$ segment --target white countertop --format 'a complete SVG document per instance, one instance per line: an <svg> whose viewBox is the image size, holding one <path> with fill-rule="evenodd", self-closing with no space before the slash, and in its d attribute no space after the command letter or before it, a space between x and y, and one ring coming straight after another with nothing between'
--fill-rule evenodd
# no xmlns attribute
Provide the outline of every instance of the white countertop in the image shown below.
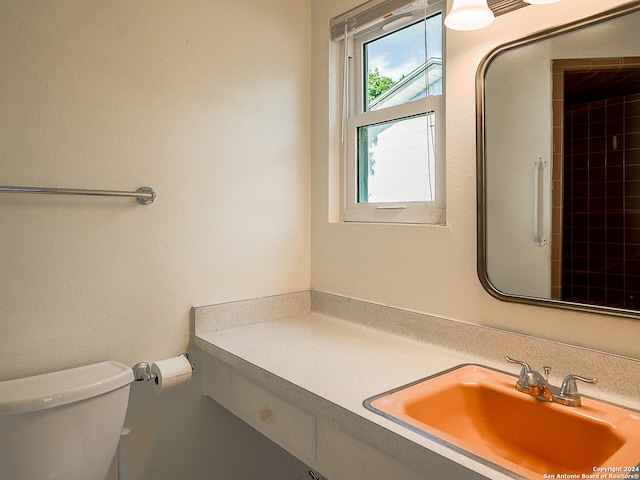
<svg viewBox="0 0 640 480"><path fill-rule="evenodd" d="M510 350L503 351L498 355L481 355L450 347L400 334L312 311L307 313L254 323L244 320L237 326L224 325L224 329L204 332L196 330L194 342L196 346L275 388L289 384L300 388L287 393L298 401L342 422L347 422L349 427L367 438L375 439L375 432L369 427L374 423L414 443L492 479L522 478L517 475L498 470L430 438L414 432L366 409L362 403L367 398L464 363L476 363L517 374L518 368L505 362L503 355L514 353ZM405 458L410 462L420 463L419 458ZM504 343L503 348L516 348Z"/></svg>

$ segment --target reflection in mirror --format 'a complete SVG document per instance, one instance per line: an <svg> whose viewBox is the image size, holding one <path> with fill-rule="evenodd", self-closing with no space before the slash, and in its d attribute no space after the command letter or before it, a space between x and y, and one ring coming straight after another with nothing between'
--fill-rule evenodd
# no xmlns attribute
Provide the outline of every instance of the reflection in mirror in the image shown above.
<svg viewBox="0 0 640 480"><path fill-rule="evenodd" d="M640 57L621 57L606 59L553 60L553 129L558 131L560 144L556 146L558 166L552 172L551 186L556 194L552 200L552 238L562 243L560 248L552 249L552 298L632 309L640 308Z"/></svg>
<svg viewBox="0 0 640 480"><path fill-rule="evenodd" d="M489 292L501 299L640 317L640 37L636 26L640 24L640 1L609 12L501 47L488 56L478 72L478 147L479 239L478 266L480 279Z"/></svg>

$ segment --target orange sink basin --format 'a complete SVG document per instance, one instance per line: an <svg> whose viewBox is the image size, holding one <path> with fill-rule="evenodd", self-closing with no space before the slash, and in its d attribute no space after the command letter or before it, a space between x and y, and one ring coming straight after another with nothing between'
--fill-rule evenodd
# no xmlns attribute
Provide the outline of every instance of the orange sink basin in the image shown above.
<svg viewBox="0 0 640 480"><path fill-rule="evenodd" d="M516 376L477 365L463 365L453 369L365 400L364 404L368 409L426 436L448 444L455 449L502 471L506 470L531 479L558 478L559 474L577 474L579 478L606 478L599 468L612 467L619 474L637 474L640 460L640 413L582 396L582 407L569 407L554 403L540 401L515 389Z"/></svg>

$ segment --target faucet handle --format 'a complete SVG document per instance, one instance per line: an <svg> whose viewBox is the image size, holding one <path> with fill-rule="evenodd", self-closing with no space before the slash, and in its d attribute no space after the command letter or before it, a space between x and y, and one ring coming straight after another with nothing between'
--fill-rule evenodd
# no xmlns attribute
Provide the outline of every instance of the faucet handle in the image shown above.
<svg viewBox="0 0 640 480"><path fill-rule="evenodd" d="M518 365L522 365L522 369L527 371L528 373L531 369L531 368L527 362L523 362L522 360L517 360L514 358L512 358L508 355L504 357L509 363L514 363Z"/></svg>
<svg viewBox="0 0 640 480"><path fill-rule="evenodd" d="M531 369L530 368L529 364L526 362L514 359L508 356L505 356L505 358L509 363L518 364L522 366L522 372L525 373L529 373Z"/></svg>
<svg viewBox="0 0 640 480"><path fill-rule="evenodd" d="M528 378L531 374L531 370L530 365L526 362L514 359L508 356L505 356L505 359L510 363L521 365L521 371L519 376L518 385L523 388L528 389L529 378Z"/></svg>
<svg viewBox="0 0 640 480"><path fill-rule="evenodd" d="M597 378L587 378L573 374L568 374L565 378L561 386L560 395L566 397L578 397L579 399L578 389L576 384L576 380L591 384L595 384L598 382Z"/></svg>

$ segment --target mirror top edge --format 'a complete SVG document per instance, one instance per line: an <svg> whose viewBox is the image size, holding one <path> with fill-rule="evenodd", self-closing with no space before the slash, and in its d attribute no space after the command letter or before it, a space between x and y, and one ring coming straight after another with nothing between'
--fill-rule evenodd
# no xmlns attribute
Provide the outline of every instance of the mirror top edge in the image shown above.
<svg viewBox="0 0 640 480"><path fill-rule="evenodd" d="M632 2L615 7L562 25L551 27L499 45L488 52L481 61L478 68L476 77L478 85L485 76L488 68L492 61L499 55L509 50L529 44L537 41L544 40L582 28L604 22L633 12L640 11L640 0L634 0Z"/></svg>

